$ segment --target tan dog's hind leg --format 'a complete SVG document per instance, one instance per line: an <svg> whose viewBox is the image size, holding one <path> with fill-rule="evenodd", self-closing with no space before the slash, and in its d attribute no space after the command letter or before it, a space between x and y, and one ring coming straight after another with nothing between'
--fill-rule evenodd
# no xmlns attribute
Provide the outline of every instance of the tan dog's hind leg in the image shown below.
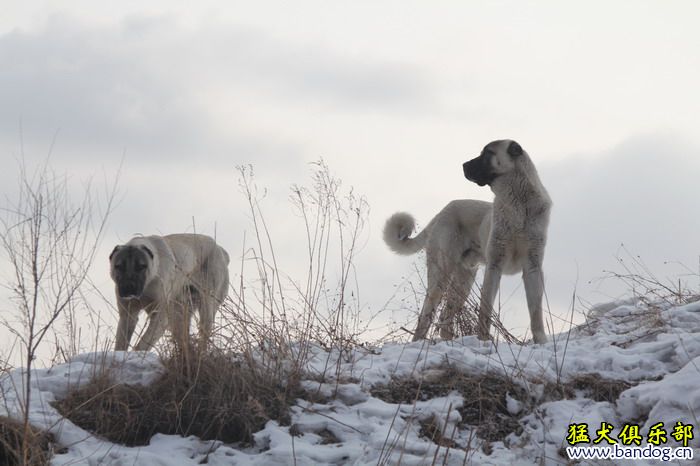
<svg viewBox="0 0 700 466"><path fill-rule="evenodd" d="M198 323L199 337L200 341L203 345L207 345L212 335L213 330L214 318L215 312L219 305L216 299L212 296L203 296L199 306L199 319Z"/></svg>
<svg viewBox="0 0 700 466"><path fill-rule="evenodd" d="M170 328L172 333L172 337L175 344L179 349L184 350L189 346L189 330L193 307L192 300L188 299L187 300L174 302L170 304L171 316Z"/></svg>

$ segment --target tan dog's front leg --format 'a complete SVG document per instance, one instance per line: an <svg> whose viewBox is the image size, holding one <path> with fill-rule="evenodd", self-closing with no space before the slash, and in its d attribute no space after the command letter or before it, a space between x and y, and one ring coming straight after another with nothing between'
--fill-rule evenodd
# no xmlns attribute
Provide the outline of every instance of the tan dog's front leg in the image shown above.
<svg viewBox="0 0 700 466"><path fill-rule="evenodd" d="M164 334L168 322L167 311L163 309L154 309L149 315L149 322L148 326L137 345L135 346L135 350L140 351L146 351L153 347L158 339Z"/></svg>
<svg viewBox="0 0 700 466"><path fill-rule="evenodd" d="M139 309L133 310L129 307L123 306L118 300L117 305L119 314L119 318L115 343L115 351L124 351L128 350L128 346L137 325Z"/></svg>
<svg viewBox="0 0 700 466"><path fill-rule="evenodd" d="M189 344L190 309L190 302L185 303L177 301L170 304L170 328L172 333L172 337L175 344L179 349L184 350Z"/></svg>

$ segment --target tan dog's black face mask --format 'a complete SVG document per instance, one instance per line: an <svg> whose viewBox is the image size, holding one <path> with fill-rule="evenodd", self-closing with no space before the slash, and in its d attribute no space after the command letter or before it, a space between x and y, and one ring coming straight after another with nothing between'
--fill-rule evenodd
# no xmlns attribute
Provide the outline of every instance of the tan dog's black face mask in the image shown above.
<svg viewBox="0 0 700 466"><path fill-rule="evenodd" d="M499 176L508 172L514 166L513 159L515 159L523 154L523 149L517 142L508 140L497 140L486 145L479 156L463 164L463 168L464 176L469 180L476 183L480 186L491 185L494 180Z"/></svg>
<svg viewBox="0 0 700 466"><path fill-rule="evenodd" d="M111 275L117 286L118 296L125 299L138 299L142 294L148 278L148 270L151 265L154 256L151 250L145 246L116 246L110 255L111 271Z"/></svg>

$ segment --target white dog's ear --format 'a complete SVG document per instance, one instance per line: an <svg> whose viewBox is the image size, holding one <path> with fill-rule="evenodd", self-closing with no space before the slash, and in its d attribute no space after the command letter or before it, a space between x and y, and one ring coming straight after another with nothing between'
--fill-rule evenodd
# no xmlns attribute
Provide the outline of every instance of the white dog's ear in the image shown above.
<svg viewBox="0 0 700 466"><path fill-rule="evenodd" d="M151 259L154 259L154 255L150 248L144 245L142 245L141 248L149 255Z"/></svg>
<svg viewBox="0 0 700 466"><path fill-rule="evenodd" d="M515 141L511 141L509 145L507 150L508 154L512 156L513 157L517 157L522 155L523 154L523 150L521 146L516 142Z"/></svg>
<svg viewBox="0 0 700 466"><path fill-rule="evenodd" d="M109 257L110 262L115 253L119 250L121 246L117 245L112 251L109 256Z"/></svg>

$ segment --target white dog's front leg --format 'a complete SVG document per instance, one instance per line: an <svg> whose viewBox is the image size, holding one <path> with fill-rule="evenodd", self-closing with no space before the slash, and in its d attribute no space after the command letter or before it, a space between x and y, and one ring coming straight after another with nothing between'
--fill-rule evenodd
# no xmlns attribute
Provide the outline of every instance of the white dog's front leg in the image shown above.
<svg viewBox="0 0 700 466"><path fill-rule="evenodd" d="M547 342L543 319L542 302L544 287L543 271L541 265L541 252L542 248L528 252L528 259L526 267L523 272L523 279L530 318L530 324L534 342L539 344Z"/></svg>
<svg viewBox="0 0 700 466"><path fill-rule="evenodd" d="M499 252L498 254L492 254L486 267L481 294L479 314L479 339L484 340L488 340L490 336L490 328L492 320L494 301L499 288L502 275L502 270L503 254Z"/></svg>

